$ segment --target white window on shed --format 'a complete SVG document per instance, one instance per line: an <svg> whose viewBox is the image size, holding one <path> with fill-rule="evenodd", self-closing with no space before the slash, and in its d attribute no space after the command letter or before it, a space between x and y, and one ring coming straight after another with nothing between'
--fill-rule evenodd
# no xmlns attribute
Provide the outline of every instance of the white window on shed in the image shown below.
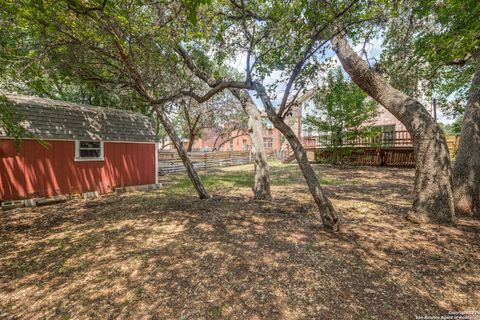
<svg viewBox="0 0 480 320"><path fill-rule="evenodd" d="M98 161L104 160L104 146L103 141L80 141L76 140L75 143L75 161L93 161L100 160Z"/></svg>

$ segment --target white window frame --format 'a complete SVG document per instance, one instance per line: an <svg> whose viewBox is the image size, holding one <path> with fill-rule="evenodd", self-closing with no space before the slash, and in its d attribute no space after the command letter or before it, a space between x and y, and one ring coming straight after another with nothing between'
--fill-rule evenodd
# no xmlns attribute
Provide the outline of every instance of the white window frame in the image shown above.
<svg viewBox="0 0 480 320"><path fill-rule="evenodd" d="M263 137L264 147L266 149L272 149L273 147L273 138L271 137Z"/></svg>
<svg viewBox="0 0 480 320"><path fill-rule="evenodd" d="M104 161L104 143L103 141L81 140L76 140L75 143L75 161L79 162L86 161ZM100 142L100 157L96 157L84 158L80 157L80 142L83 142L81 141L96 142Z"/></svg>

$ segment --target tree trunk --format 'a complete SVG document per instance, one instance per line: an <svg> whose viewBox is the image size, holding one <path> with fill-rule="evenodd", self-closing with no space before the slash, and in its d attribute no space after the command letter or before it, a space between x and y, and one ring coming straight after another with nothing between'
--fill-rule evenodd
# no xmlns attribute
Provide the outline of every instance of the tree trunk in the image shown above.
<svg viewBox="0 0 480 320"><path fill-rule="evenodd" d="M466 215L473 214L480 217L480 65L478 65L472 80L469 96L465 109L464 117L461 131L460 142L453 171L454 175L454 196L456 213ZM476 52L474 56L476 63L480 63L480 52Z"/></svg>
<svg viewBox="0 0 480 320"><path fill-rule="evenodd" d="M266 94L265 89L260 84L254 84L255 89L261 98L263 104L264 104L268 117L274 126L276 128L283 134L291 146L296 159L299 166L308 186L310 192L319 209L322 222L325 227L330 228L334 231L338 231L340 227L340 223L338 215L327 196L324 193L316 175L308 160L307 155L301 143L290 126L289 126L277 115L269 98Z"/></svg>
<svg viewBox="0 0 480 320"><path fill-rule="evenodd" d="M155 109L160 120L170 138L178 153L186 169L188 175L199 196L200 199L205 199L209 198L209 195L204 187L202 182L189 158L187 153L184 148L171 123L160 107L156 106Z"/></svg>
<svg viewBox="0 0 480 320"><path fill-rule="evenodd" d="M192 152L193 147L196 137L194 134L189 134L189 137L187 147L187 152Z"/></svg>
<svg viewBox="0 0 480 320"><path fill-rule="evenodd" d="M239 100L245 112L248 116L248 131L250 135L254 149L255 179L253 191L255 200L271 200L269 169L263 139L263 128L261 120L261 115L257 107L247 91L236 89L230 89L231 93Z"/></svg>
<svg viewBox="0 0 480 320"><path fill-rule="evenodd" d="M416 167L413 205L406 217L411 221L419 223L432 221L439 222L451 222L455 219L452 184L452 172L449 152L443 132L422 104L392 87L383 76L368 66L349 45L345 37L337 36L331 40L333 49L336 53L343 67L357 85L388 110L405 125L412 138L416 157Z"/></svg>

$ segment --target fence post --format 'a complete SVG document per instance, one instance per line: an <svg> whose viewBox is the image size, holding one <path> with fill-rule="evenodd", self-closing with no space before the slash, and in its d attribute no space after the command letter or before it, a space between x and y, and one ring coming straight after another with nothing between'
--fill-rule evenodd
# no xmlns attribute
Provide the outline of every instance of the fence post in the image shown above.
<svg viewBox="0 0 480 320"><path fill-rule="evenodd" d="M207 168L207 156L208 158L207 153L208 152L204 152L204 166L206 170Z"/></svg>

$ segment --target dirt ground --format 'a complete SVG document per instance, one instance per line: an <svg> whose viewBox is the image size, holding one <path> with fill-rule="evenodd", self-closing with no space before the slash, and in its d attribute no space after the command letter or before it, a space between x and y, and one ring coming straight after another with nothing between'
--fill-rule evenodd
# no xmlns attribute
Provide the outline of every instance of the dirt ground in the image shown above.
<svg viewBox="0 0 480 320"><path fill-rule="evenodd" d="M456 225L415 225L405 221L404 216L410 205L414 173L412 169L359 167L342 169L329 166L315 166L333 203L343 217L341 233L333 234L322 229L316 209L296 166L275 164L272 168L273 202L256 202L251 200L252 166L234 167L219 171L202 173L205 183L214 198L199 201L185 177L165 177L166 186L159 191L105 196L91 201L73 200L57 205L0 212L0 319L354 319L412 319L423 316L445 316L454 311L480 311L480 221L461 217Z"/></svg>

